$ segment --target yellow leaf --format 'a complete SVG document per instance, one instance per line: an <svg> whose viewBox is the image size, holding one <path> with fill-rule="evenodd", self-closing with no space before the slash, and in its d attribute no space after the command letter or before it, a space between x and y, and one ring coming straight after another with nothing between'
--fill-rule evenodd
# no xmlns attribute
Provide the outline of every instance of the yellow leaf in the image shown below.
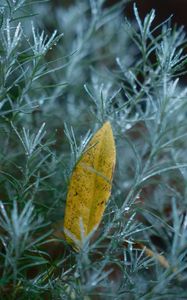
<svg viewBox="0 0 187 300"><path fill-rule="evenodd" d="M108 200L111 193L111 186L116 157L115 144L112 129L110 123L106 122L95 134L88 144L81 158L75 167L70 182L67 196L64 223L64 229L66 240L73 245L75 249L80 249L82 240L99 225L105 209Z"/></svg>
<svg viewBox="0 0 187 300"><path fill-rule="evenodd" d="M142 243L138 242L134 242L136 243L133 243L133 245L135 248L144 250L145 255L151 257L155 258L164 268L168 268L170 267L169 263L166 258L162 255L158 254L154 252L149 248ZM127 242L126 242L124 244L127 248L128 244Z"/></svg>
<svg viewBox="0 0 187 300"><path fill-rule="evenodd" d="M142 249L144 249L145 253L147 256L156 258L157 262L158 260L159 262L163 267L168 268L170 267L169 263L166 258L162 255L154 253L154 252L143 244L142 243L138 243L139 247Z"/></svg>

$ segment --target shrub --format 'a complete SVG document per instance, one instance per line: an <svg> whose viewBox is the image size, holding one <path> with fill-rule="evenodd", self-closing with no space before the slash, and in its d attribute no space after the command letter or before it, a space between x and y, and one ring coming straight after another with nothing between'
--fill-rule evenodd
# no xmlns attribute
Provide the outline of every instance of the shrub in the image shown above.
<svg viewBox="0 0 187 300"><path fill-rule="evenodd" d="M110 7L106 5L104 0L82 1L75 1L68 5L62 3L57 7L50 1L2 0L0 6L0 99L0 254L0 299L136 299L140 300L157 299L187 299L186 284L187 272L186 248L187 234L186 199L187 166L186 157L186 135L187 91L180 79L186 71L187 57L185 53L186 38L182 28L171 28L169 19L158 27L154 27L155 10L151 11L144 20L140 19L136 5L134 5L135 22L130 22L123 16L124 0ZM74 251L63 237L63 222L67 190L72 172L89 138L107 119L111 123L115 137L117 152L117 159L111 197L98 230L83 246L79 252Z"/></svg>

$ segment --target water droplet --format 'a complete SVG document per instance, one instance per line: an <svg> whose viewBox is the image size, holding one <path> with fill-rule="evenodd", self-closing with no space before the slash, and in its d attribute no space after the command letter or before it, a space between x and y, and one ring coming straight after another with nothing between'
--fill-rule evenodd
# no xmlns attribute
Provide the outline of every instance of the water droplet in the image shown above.
<svg viewBox="0 0 187 300"><path fill-rule="evenodd" d="M124 211L129 211L130 207L125 207Z"/></svg>
<svg viewBox="0 0 187 300"><path fill-rule="evenodd" d="M127 123L129 124L126 124L125 129L128 130L132 127L131 124Z"/></svg>
<svg viewBox="0 0 187 300"><path fill-rule="evenodd" d="M96 282L94 280L91 284L91 286L96 286Z"/></svg>

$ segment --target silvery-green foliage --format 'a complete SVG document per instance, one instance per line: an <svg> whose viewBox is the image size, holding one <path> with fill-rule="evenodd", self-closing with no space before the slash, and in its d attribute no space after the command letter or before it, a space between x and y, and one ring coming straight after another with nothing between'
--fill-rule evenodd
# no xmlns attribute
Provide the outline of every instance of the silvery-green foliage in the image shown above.
<svg viewBox="0 0 187 300"><path fill-rule="evenodd" d="M154 23L156 13L153 8L142 21L134 4L135 21L129 21L125 16L125 6L127 1L122 0L112 6L108 6L106 0L64 1L54 1L2 0L0 4L0 267L0 299L100 299L132 300L187 299L186 285L187 275L186 243L187 237L186 199L187 191L187 145L186 138L187 90L182 76L186 73L186 56L185 51L186 37L183 28L171 27L170 18L155 28ZM117 160L111 197L101 224L96 235L90 234L84 242L82 251L76 253L65 241L63 235L63 220L67 190L71 173L91 136L107 119L111 122L115 137L117 152ZM159 261L157 254L163 254L170 267L166 269ZM146 246L154 252L155 256L147 255Z"/></svg>

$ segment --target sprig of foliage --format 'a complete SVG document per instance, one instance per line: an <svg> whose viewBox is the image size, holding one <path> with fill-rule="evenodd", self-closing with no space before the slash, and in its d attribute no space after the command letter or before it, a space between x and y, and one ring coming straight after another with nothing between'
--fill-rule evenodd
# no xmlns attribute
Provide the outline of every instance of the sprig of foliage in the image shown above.
<svg viewBox="0 0 187 300"><path fill-rule="evenodd" d="M187 229L186 214L187 168L186 153L186 131L187 91L181 79L185 72L187 58L185 52L186 38L184 28L171 27L170 18L158 26L154 27L155 10L152 10L142 21L134 4L135 23L126 20L123 14L126 1L121 1L110 7L105 0L63 2L57 8L52 1L3 0L0 4L0 212L0 299L112 299L139 299L144 300L171 299L186 299L187 261L186 245ZM89 234L85 240L81 251L77 254L66 242L63 235L63 224L67 190L73 168L79 159L92 135L107 119L112 123L117 149L117 161L111 198L99 229ZM158 254L163 255L169 266L165 267L159 263ZM146 249L151 249L155 255L151 256Z"/></svg>

